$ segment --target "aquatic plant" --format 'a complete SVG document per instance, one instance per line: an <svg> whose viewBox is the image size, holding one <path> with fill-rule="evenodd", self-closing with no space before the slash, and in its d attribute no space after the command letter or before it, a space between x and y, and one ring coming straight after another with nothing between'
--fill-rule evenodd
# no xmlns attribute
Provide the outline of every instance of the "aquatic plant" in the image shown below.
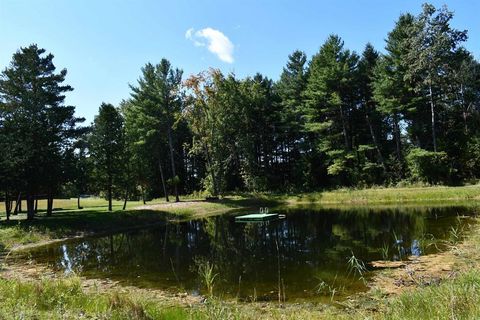
<svg viewBox="0 0 480 320"><path fill-rule="evenodd" d="M355 274L359 276L359 280L363 281L366 285L366 280L364 277L364 275L367 270L365 265L363 261L359 259L351 252L351 256L348 259L347 265L348 265L349 274Z"/></svg>
<svg viewBox="0 0 480 320"><path fill-rule="evenodd" d="M389 255L390 247L388 243L384 243L380 249L382 255L382 259L385 260L389 260Z"/></svg>
<svg viewBox="0 0 480 320"><path fill-rule="evenodd" d="M219 274L214 272L215 266L205 259L197 258L194 261L197 268L197 271L200 278L202 282L206 288L209 296L212 297L213 295L213 287L214 289L215 280Z"/></svg>
<svg viewBox="0 0 480 320"><path fill-rule="evenodd" d="M424 254L427 250L429 248L433 246L434 246L436 250L439 250L438 245L439 240L434 237L434 235L430 234L423 234L417 239L419 248L422 254Z"/></svg>
<svg viewBox="0 0 480 320"><path fill-rule="evenodd" d="M317 279L318 283L315 287L315 292L320 295L325 295L330 296L330 300L332 303L337 292L341 292L344 291L345 287L343 286L337 286L336 283L337 278L337 274L336 274L333 280L330 284L325 281L320 277L319 276L315 276L316 280Z"/></svg>
<svg viewBox="0 0 480 320"><path fill-rule="evenodd" d="M393 230L394 245L397 250L399 260L402 260L403 258L405 249L404 249L402 245L403 243L403 239L397 236L396 232Z"/></svg>
<svg viewBox="0 0 480 320"><path fill-rule="evenodd" d="M451 226L451 227L449 231L449 236L448 243L453 246L459 243L460 242L464 229L459 225L455 226Z"/></svg>

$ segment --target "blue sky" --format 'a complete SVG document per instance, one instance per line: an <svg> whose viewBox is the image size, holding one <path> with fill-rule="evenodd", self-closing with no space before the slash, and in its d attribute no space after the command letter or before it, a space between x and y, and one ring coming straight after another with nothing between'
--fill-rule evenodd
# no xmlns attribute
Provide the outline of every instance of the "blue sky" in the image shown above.
<svg viewBox="0 0 480 320"><path fill-rule="evenodd" d="M302 49L311 58L330 33L336 33L342 37L347 48L360 52L368 41L379 50L383 50L384 40L399 15L404 12L419 13L423 1L405 0L346 0L342 1L264 0L221 1L207 0L176 1L90 0L75 1L59 0L0 0L0 68L4 69L8 64L12 55L19 47L35 43L53 53L57 67L68 69L67 83L74 87L75 91L68 94L67 103L77 106L77 114L86 117L89 123L103 101L115 104L129 96L129 83L135 84L140 74L140 68L147 62L157 63L165 56L175 66L183 69L186 75L214 67L241 77L260 72L277 80L289 54L296 49ZM480 22L477 17L480 10L480 0L464 0L460 1L431 1L436 7L445 4L455 12L453 27L469 30L469 40L465 45L478 59L480 55Z"/></svg>

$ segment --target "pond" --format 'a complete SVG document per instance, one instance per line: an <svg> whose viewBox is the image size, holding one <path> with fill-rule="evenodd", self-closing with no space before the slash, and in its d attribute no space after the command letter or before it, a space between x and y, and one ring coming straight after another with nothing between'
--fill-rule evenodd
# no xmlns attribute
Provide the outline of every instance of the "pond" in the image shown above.
<svg viewBox="0 0 480 320"><path fill-rule="evenodd" d="M29 251L22 256L66 273L74 272L88 277L113 279L123 284L147 288L158 288L195 294L206 294L205 279L198 270L208 271L211 266L215 295L236 298L246 301L278 300L279 296L289 302L312 300L327 301L333 296L340 298L366 289L365 280L370 276L369 272L361 274L348 263L353 255L369 269L369 262L377 260L396 260L405 259L410 255L423 255L443 250L445 241L468 229L473 222L473 210L462 207L431 208L377 209L364 208L347 210L297 207L273 211L287 216L283 220L259 223L236 223L233 215L218 216L205 219L180 222L170 222L163 225L142 230L70 241L39 247Z"/></svg>

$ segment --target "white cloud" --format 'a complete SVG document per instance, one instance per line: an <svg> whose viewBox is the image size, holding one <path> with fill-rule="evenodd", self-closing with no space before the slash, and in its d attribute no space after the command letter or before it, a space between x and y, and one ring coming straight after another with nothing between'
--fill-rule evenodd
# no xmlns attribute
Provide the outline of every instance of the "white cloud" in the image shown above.
<svg viewBox="0 0 480 320"><path fill-rule="evenodd" d="M233 55L234 47L233 43L220 31L209 27L196 31L192 28L188 29L185 34L186 39L191 40L195 46L207 46L208 50L217 56L221 60L228 63L233 63L234 61Z"/></svg>
<svg viewBox="0 0 480 320"><path fill-rule="evenodd" d="M190 40L192 39L192 37L194 30L195 29L191 28L187 30L185 34L185 37Z"/></svg>

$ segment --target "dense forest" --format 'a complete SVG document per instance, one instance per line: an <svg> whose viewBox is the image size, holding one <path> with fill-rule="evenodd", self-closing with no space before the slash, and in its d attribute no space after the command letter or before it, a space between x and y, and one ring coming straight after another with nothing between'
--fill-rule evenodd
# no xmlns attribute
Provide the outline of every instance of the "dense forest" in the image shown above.
<svg viewBox="0 0 480 320"><path fill-rule="evenodd" d="M179 199L179 195L202 191L214 196L240 191L298 192L345 186L397 185L401 183L460 184L477 180L480 175L480 65L463 45L467 40L467 32L451 28L453 14L445 7L438 9L426 3L419 15L402 14L386 37L385 49L380 52L368 43L360 54L347 49L339 36L331 34L310 59L301 51L293 51L277 82L260 74L241 79L214 69L186 77L166 59L143 66L138 82L130 86L130 94L117 107L103 102L91 126L84 124L84 119L75 116L75 107L65 105L65 95L74 88L66 84L67 70L56 71L52 55L35 45L20 48L0 77L0 193L6 204L7 215L18 210L17 198L27 199L28 218L34 218L36 198L48 199L47 215L52 213L53 197L98 194L110 199L148 199L159 197Z"/></svg>

